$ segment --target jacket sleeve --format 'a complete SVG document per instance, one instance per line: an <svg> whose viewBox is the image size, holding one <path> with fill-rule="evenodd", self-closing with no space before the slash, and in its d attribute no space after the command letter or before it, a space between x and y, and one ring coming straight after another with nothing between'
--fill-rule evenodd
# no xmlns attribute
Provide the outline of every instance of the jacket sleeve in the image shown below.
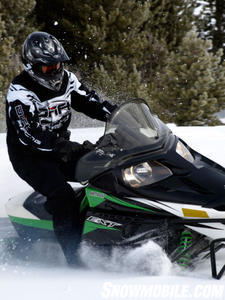
<svg viewBox="0 0 225 300"><path fill-rule="evenodd" d="M73 73L72 75L76 78L74 78L74 89L71 94L71 104L72 108L79 112L81 112L90 117L94 119L95 119L106 122L108 117L113 111L113 110L118 106L108 101L104 101L99 97L95 91L91 90L90 90L78 81L78 80Z"/></svg>
<svg viewBox="0 0 225 300"><path fill-rule="evenodd" d="M42 129L38 122L35 105L32 101L30 95L24 92L20 92L16 93L16 91L13 93L8 92L7 99L7 112L10 122L14 128L17 137L20 142L21 143L26 146L33 150L42 151L52 151L53 145L57 136L57 134L48 130L44 131Z"/></svg>

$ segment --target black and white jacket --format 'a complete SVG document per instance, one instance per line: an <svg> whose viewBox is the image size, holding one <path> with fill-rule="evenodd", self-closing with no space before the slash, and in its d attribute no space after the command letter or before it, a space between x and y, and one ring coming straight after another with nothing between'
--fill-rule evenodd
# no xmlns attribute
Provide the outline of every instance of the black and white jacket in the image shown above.
<svg viewBox="0 0 225 300"><path fill-rule="evenodd" d="M71 107L77 111L85 114L91 117L105 122L108 116L116 106L106 101L102 101L98 95L94 91L90 91L82 85L74 74L65 70L62 86L59 92L53 91L42 86L33 80L26 71L21 72L13 81L9 88L6 100L7 137L8 149L10 156L38 154L45 152L51 152L58 135L62 132L67 130L71 117Z"/></svg>

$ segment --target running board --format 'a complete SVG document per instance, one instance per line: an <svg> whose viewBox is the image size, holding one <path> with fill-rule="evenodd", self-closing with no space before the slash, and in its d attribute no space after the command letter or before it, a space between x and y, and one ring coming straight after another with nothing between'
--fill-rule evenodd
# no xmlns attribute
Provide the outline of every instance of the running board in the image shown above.
<svg viewBox="0 0 225 300"><path fill-rule="evenodd" d="M219 238L221 239L216 239L211 242L210 245L210 251L211 265L212 277L219 280L223 275L225 272L225 265L223 265L223 266L219 272L217 272L216 257L216 251L217 253L220 249L225 247L225 244L221 244L216 246L217 243L225 243L225 238Z"/></svg>

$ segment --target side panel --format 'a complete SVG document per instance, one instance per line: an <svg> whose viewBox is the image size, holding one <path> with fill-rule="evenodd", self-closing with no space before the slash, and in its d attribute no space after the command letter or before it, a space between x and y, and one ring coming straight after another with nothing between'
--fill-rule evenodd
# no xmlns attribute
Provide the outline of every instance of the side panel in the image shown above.
<svg viewBox="0 0 225 300"><path fill-rule="evenodd" d="M128 200L130 199L124 200L122 200L114 196L109 195L94 188L88 187L86 189L86 194L88 199L89 205L91 208L95 208L99 206L104 202L107 201L117 204L121 206L144 212L154 213L154 211L148 208L131 203L132 202Z"/></svg>

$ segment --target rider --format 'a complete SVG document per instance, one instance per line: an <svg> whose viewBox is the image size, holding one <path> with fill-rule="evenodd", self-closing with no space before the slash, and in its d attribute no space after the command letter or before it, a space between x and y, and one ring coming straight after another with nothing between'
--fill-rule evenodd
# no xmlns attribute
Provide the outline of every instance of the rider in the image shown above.
<svg viewBox="0 0 225 300"><path fill-rule="evenodd" d="M14 169L18 175L37 191L47 197L46 208L52 215L54 231L68 262L76 264L74 260L81 236L81 229L82 225L79 216L79 202L72 188L67 181L75 181L74 172L76 161L83 155L95 147L88 140L82 144L69 141L69 133L68 128L71 117L71 107L75 110L83 113L92 118L105 121L117 105L102 100L93 90L88 90L77 78L74 74L64 69L64 64L69 58L61 43L53 36L45 32L33 32L26 38L22 50L22 60L24 69L12 82L9 88L6 101L7 137L8 153Z"/></svg>

